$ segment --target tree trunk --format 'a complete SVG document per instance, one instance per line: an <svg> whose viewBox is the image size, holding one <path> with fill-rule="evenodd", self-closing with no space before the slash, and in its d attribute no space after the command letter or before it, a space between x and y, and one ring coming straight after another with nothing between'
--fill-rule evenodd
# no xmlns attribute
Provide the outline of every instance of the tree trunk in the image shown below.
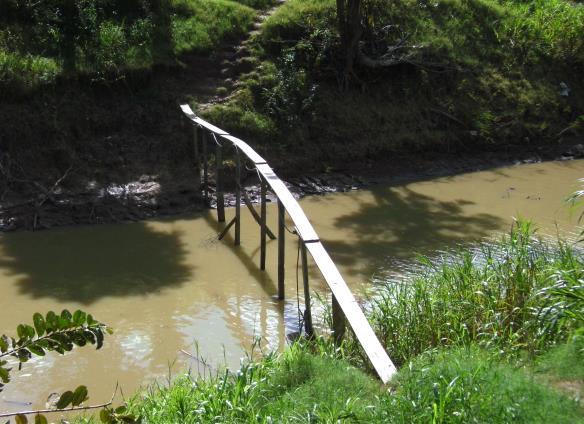
<svg viewBox="0 0 584 424"><path fill-rule="evenodd" d="M76 17L76 6L74 0L67 0L63 2L63 16L61 24L63 39L61 47L61 54L63 62L63 69L65 74L69 76L74 74L76 70L76 44L75 37L77 32Z"/></svg>
<svg viewBox="0 0 584 424"><path fill-rule="evenodd" d="M354 64L358 54L359 43L363 33L362 22L361 4L362 0L337 0L337 13L338 27L340 35L342 52L344 57L344 65L341 85L343 89L347 89L354 76Z"/></svg>

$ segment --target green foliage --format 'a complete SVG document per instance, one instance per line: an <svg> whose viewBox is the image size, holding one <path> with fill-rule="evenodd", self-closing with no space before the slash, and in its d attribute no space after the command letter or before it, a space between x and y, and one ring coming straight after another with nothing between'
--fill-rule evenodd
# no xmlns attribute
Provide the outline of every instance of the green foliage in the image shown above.
<svg viewBox="0 0 584 424"><path fill-rule="evenodd" d="M429 351L412 361L400 371L391 383L390 390L382 389L373 378L362 373L338 357L339 353L324 338L314 341L295 344L281 354L270 354L259 362L245 362L235 374L226 370L208 378L196 378L190 375L180 376L168 386L156 385L130 400L127 408L122 413L132 415L144 423L253 422L265 423L278 422L370 422L374 423L479 422L581 422L582 412L576 402L534 379L522 369L502 361L500 354L473 347L441 351Z"/></svg>
<svg viewBox="0 0 584 424"><path fill-rule="evenodd" d="M569 196L568 201L572 206L577 208L582 206L582 200L584 197L584 188L583 188L573 193ZM577 120L577 125L581 125L584 126L584 116L580 116ZM578 218L578 223L581 224L584 218L584 211L581 211ZM584 237L584 227L579 234ZM579 180L580 183L584 183L584 178ZM580 240L580 241L584 241L584 238Z"/></svg>
<svg viewBox="0 0 584 424"><path fill-rule="evenodd" d="M498 361L496 356L474 348L426 353L401 370L393 383L396 387L395 395L383 397L379 410L380 422L395 423L419 423L516 422L523 423L546 422L582 422L582 415L578 404L550 388L537 383L533 378L526 375L524 371Z"/></svg>
<svg viewBox="0 0 584 424"><path fill-rule="evenodd" d="M272 57L278 57L283 49L295 46L300 41L306 37L310 37L314 32L320 29L330 28L335 26L334 12L335 4L333 0L292 0L279 7L277 11L266 20L262 28L259 40L263 47L270 53Z"/></svg>
<svg viewBox="0 0 584 424"><path fill-rule="evenodd" d="M275 84L272 88L264 92L265 100L265 107L269 116L279 123L281 128L292 128L299 123L311 113L314 103L314 98L317 89L316 85L309 82L306 71L298 66L296 60L296 55L294 51L286 51L282 56L280 65L276 73Z"/></svg>
<svg viewBox="0 0 584 424"><path fill-rule="evenodd" d="M234 0L239 3L244 4L243 5L251 7L255 9L265 9L269 7L270 6L274 5L275 1L273 0Z"/></svg>
<svg viewBox="0 0 584 424"><path fill-rule="evenodd" d="M522 351L536 354L552 344L563 341L581 325L576 316L581 313L582 304L570 297L574 294L579 298L582 292L582 279L584 275L584 261L570 247L562 243L555 249L544 246L533 237L533 228L528 222L518 222L509 235L497 244L485 247L479 254L466 251L441 263L433 263L428 259L422 258L423 269L411 278L388 282L375 300L371 316L374 325L388 349L391 358L399 364L407 363L409 359L437 346L478 344L487 347L500 349L510 353Z"/></svg>
<svg viewBox="0 0 584 424"><path fill-rule="evenodd" d="M76 346L95 345L98 350L102 347L105 333L112 334L112 330L104 324L97 321L90 315L78 309L72 314L66 309L59 315L50 310L45 316L39 313L33 314L33 325L19 324L16 329L17 337L10 337L3 334L0 338L0 392L10 382L12 369L17 365L19 369L34 356L44 357L47 352L56 352L60 354L71 351ZM88 397L88 391L86 386L82 385L73 390L63 392L55 405L55 410L62 410L69 407L74 408L82 404ZM27 417L22 414L15 414L16 423L27 423ZM42 415L36 414L34 423L46 423L47 419Z"/></svg>
<svg viewBox="0 0 584 424"><path fill-rule="evenodd" d="M511 16L501 23L506 38L505 42L526 61L555 60L581 64L584 59L584 40L582 36L584 29L584 8L582 4L561 0L535 0L528 2L511 2L507 0L506 4L512 12Z"/></svg>

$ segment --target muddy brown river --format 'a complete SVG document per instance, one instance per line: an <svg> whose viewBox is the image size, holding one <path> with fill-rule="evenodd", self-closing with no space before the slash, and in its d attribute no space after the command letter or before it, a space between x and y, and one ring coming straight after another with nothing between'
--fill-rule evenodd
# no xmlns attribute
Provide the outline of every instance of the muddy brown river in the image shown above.
<svg viewBox="0 0 584 424"><path fill-rule="evenodd" d="M184 218L125 224L56 229L35 233L24 232L0 234L0 334L13 334L17 323L30 322L33 312L84 309L116 330L99 352L90 347L77 349L63 357L51 354L27 363L0 395L0 412L43 407L48 394L87 384L93 404L108 400L117 382L128 396L141 386L201 366L181 350L203 357L214 367L225 365L235 368L258 336L264 349L278 349L286 344L286 334L297 330L296 285L297 242L292 234L287 234L286 263L286 302L276 301L276 241L268 242L267 272L259 272L259 228L243 208L242 245L236 249L230 236L220 242L215 239L221 228L212 211ZM507 230L517 215L535 220L542 234L567 234L573 230L577 215L566 206L564 199L578 187L576 179L584 177L584 160L515 166L389 187L306 198L300 202L350 286L356 291L366 288L377 275L391 269L396 263L411 260L418 253L430 253L465 243L474 243ZM311 289L326 294L325 287L316 270L311 268ZM277 209L269 205L268 214L270 227L276 231ZM228 221L234 210L227 210Z"/></svg>

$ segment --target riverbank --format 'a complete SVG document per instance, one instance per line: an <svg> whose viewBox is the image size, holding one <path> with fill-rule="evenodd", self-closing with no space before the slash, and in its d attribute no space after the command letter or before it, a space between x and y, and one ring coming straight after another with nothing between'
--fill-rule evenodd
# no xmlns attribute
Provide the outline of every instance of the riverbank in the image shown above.
<svg viewBox="0 0 584 424"><path fill-rule="evenodd" d="M131 222L160 217L181 216L202 210L200 181L194 166L170 172L163 164L159 174L142 174L137 180L126 181L128 174L110 180L117 171L113 168L102 181L90 180L84 177L74 182L67 181L69 171L52 186L43 187L45 191L33 195L24 191L20 193L5 190L0 206L0 231L39 230L63 226ZM530 148L508 146L504 149L460 154L429 152L422 154L397 154L387 159L362 162L347 162L346 166L334 168L325 173L304 173L296 166L275 171L283 176L291 192L298 198L305 196L356 190L384 184L388 186L507 166L534 163L553 160L568 161L584 157L584 148L581 144L540 145ZM245 189L252 203L258 203L260 196L257 178L253 172L248 172L244 182ZM212 207L216 206L213 172L211 169L210 190ZM235 205L235 195L228 191L225 195L226 206ZM275 200L268 196L269 201Z"/></svg>
<svg viewBox="0 0 584 424"><path fill-rule="evenodd" d="M580 250L565 243L545 244L534 237L534 225L521 221L500 242L483 247L482 253L461 250L440 261L425 261L409 275L383 284L372 299L368 314L380 339L400 370L387 387L363 371L368 368L355 341L348 339L339 350L325 337L297 342L281 354L269 354L260 361L245 361L238 371L204 369L205 380L197 377L205 363L198 360L191 373L177 377L166 386L156 385L131 397L123 413L144 423L277 421L410 423L441 422L584 422L584 406L581 400L584 393L584 300L581 283L584 272L584 259Z"/></svg>

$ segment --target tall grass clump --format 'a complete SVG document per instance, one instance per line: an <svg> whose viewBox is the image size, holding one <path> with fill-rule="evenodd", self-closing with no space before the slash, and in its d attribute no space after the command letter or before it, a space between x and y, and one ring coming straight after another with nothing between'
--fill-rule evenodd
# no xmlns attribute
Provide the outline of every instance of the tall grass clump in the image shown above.
<svg viewBox="0 0 584 424"><path fill-rule="evenodd" d="M576 329L584 324L581 318L584 274L583 257L564 242L555 247L546 246L534 237L535 230L530 222L515 223L510 233L497 243L485 246L477 252L464 251L441 263L434 263L428 258L421 258L422 269L414 275L399 281L390 281L381 290L373 305L371 319L390 355L399 365L405 363L411 358L435 347L449 345L467 345L474 343L484 347L500 349L510 353L524 351L534 355L551 345L564 340Z"/></svg>
<svg viewBox="0 0 584 424"><path fill-rule="evenodd" d="M129 414L140 418L140 422L147 423L252 422L268 423L273 422L337 422L344 420L370 420L372 412L371 406L379 392L379 385L368 376L333 355L306 345L294 344L281 354L269 354L259 362L245 362L237 372L223 371L205 379L184 375L176 379L167 387L156 385L130 401L128 407Z"/></svg>

